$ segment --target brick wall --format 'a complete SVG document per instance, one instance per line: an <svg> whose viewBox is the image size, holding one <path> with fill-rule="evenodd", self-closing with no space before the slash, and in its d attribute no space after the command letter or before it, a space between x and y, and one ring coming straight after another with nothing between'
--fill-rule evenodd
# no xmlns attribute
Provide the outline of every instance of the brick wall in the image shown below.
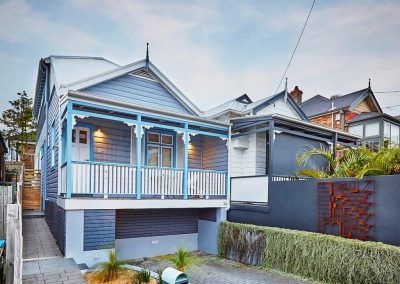
<svg viewBox="0 0 400 284"><path fill-rule="evenodd" d="M340 112L334 112L332 117L332 113L327 114L311 118L310 119L311 122L322 126L341 130L343 129L347 132L347 122L359 114L348 110L344 110L344 128L342 125L342 119L336 120L336 115L340 114ZM332 118L333 120L333 125L332 122Z"/></svg>

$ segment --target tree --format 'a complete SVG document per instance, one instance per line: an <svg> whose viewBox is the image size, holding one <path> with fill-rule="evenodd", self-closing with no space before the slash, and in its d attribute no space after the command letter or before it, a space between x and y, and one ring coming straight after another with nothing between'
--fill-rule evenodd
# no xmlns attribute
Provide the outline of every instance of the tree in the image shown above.
<svg viewBox="0 0 400 284"><path fill-rule="evenodd" d="M2 132L3 136L7 139L8 143L19 151L18 145L26 145L28 142L35 141L35 135L36 131L33 116L33 100L29 98L25 91L21 93L17 93L18 98L13 101L9 101L11 108L4 111L3 112L0 119L0 123L4 125L5 129Z"/></svg>

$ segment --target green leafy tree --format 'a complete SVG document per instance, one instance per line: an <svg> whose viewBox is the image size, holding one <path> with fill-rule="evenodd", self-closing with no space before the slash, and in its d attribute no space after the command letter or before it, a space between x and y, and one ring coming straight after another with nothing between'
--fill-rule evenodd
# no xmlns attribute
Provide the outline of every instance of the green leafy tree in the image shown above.
<svg viewBox="0 0 400 284"><path fill-rule="evenodd" d="M10 146L15 147L19 151L21 150L16 147L21 145L25 145L29 142L35 141L35 135L36 131L33 116L33 101L24 91L21 93L17 93L17 100L9 101L11 108L4 111L3 112L0 119L0 123L3 124L4 128L2 131L3 136L8 140Z"/></svg>

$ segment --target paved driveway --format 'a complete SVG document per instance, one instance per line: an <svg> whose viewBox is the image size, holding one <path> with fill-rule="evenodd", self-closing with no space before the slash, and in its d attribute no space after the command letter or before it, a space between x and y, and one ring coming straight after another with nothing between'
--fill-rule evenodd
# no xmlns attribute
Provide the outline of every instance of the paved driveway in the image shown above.
<svg viewBox="0 0 400 284"><path fill-rule="evenodd" d="M43 215L33 216L25 216L29 214L24 214L23 221L23 259L23 284L76 284L85 283L84 279L78 266L73 259L64 258L61 253L57 245L56 241L53 237L44 219Z"/></svg>
<svg viewBox="0 0 400 284"><path fill-rule="evenodd" d="M276 272L266 272L255 267L246 266L239 263L214 257L209 255L198 254L194 263L187 268L186 272L190 278L190 283L197 284L205 284L209 283L216 284L263 284L267 283L280 284L289 284L312 283L293 276L281 274ZM174 266L165 256L161 258L151 258L140 262L136 262L136 264L154 271L161 267Z"/></svg>

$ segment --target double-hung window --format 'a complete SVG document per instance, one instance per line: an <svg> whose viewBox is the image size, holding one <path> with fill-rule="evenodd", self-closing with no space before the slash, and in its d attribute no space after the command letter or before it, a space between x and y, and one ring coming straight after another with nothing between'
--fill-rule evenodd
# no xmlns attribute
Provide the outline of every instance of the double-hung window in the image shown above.
<svg viewBox="0 0 400 284"><path fill-rule="evenodd" d="M148 166L169 167L174 167L174 151L175 147L174 143L175 141L173 133L166 133L154 131L149 131L146 133L147 155L147 162L146 160Z"/></svg>

